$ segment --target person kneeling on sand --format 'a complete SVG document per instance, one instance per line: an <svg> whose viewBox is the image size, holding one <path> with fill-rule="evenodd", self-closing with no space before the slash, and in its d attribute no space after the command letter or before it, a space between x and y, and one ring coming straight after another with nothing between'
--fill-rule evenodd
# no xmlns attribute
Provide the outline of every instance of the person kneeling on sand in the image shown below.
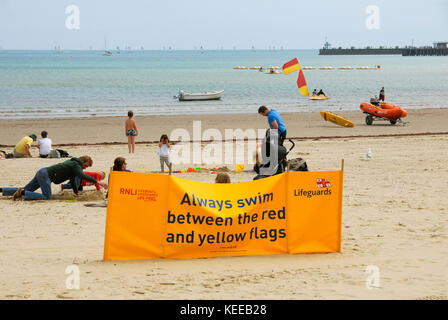
<svg viewBox="0 0 448 320"><path fill-rule="evenodd" d="M28 136L26 136L21 139L17 144L14 149L13 153L15 158L33 157L32 156L30 152L30 149L34 141L36 141L37 137L35 134L31 134Z"/></svg>
<svg viewBox="0 0 448 320"><path fill-rule="evenodd" d="M81 177L76 177L75 180L77 184L79 192L80 191L82 191L84 186L90 186L95 185L97 191L98 190L99 191L101 187L99 184L94 184L84 179L79 178ZM105 176L105 172L101 171L102 172L90 172L84 171L85 174L97 180L97 181L101 181L104 180ZM61 192L65 189L72 189L72 187L70 183L66 184L61 184Z"/></svg>
<svg viewBox="0 0 448 320"><path fill-rule="evenodd" d="M75 196L78 196L78 190L75 178L79 177L92 183L100 185L107 189L107 183L95 179L87 175L82 170L93 165L93 160L88 156L83 156L79 158L74 157L69 160L63 162L49 167L42 168L38 170L34 178L23 188L0 188L0 190L4 196L8 196L13 195L13 199L14 201L24 196L25 200L51 200L52 196L51 183L59 184L69 179ZM40 188L42 193L33 192Z"/></svg>

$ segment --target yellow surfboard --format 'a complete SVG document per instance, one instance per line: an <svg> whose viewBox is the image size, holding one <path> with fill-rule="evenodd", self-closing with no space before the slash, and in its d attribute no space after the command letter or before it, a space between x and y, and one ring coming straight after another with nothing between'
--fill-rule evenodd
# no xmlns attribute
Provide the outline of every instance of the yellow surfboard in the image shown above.
<svg viewBox="0 0 448 320"><path fill-rule="evenodd" d="M324 120L329 121L340 126L347 127L354 127L354 123L342 117L337 115L330 112L326 112L322 111L320 113L322 117Z"/></svg>

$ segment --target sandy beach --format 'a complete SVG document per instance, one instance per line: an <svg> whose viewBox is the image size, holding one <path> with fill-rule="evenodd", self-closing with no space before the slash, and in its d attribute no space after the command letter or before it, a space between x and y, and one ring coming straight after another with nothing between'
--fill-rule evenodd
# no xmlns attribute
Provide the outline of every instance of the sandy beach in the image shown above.
<svg viewBox="0 0 448 320"><path fill-rule="evenodd" d="M341 253L323 254L255 256L181 260L158 259L126 262L102 261L105 228L106 208L85 208L84 202L103 200L105 192L89 188L75 203L70 190L58 195L60 186L52 185L55 199L50 201L13 201L7 197L0 197L0 299L447 299L448 240L447 233L448 210L445 203L448 175L448 109L408 110L407 124L393 126L386 122L376 122L371 126L365 125L363 113L343 111L339 113L356 123L354 128L343 128L324 121L318 113L311 113L310 122L307 113L281 114L288 128L288 136L294 138L296 145L289 158L303 157L312 171L340 170L341 158L345 160ZM200 119L202 132L213 127L224 133L225 129L267 128L267 121L254 110L254 114L210 115L193 115L136 117L139 133L135 154L129 155L124 130L124 117L70 119L0 120L0 149L11 152L14 145L25 135L47 131L54 144L75 156L90 155L95 163L89 171L108 171L117 155L125 157L130 170L140 172L154 172L160 169L156 142L164 132L169 135L175 128L184 128L192 134L192 122ZM62 159L40 159L35 157L31 159L0 160L0 186L24 186L39 168L58 163ZM66 289L66 267L77 265L80 271L80 290ZM380 288L368 288L368 266L376 266L380 273ZM228 165L232 182L249 181L256 175L252 172L235 173L235 165ZM206 172L175 175L204 182L213 182L214 176ZM374 155L370 160L366 158L369 147ZM184 168L202 163L192 163L180 166ZM33 148L32 155L38 156L38 148ZM247 157L245 167L250 168Z"/></svg>

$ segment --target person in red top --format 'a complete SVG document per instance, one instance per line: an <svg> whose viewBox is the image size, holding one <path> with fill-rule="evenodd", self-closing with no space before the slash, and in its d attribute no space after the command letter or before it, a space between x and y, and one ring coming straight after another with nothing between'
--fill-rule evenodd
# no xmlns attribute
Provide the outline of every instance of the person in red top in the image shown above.
<svg viewBox="0 0 448 320"><path fill-rule="evenodd" d="M83 179L80 182L80 179L75 179L78 186L78 190L82 191L84 186L90 186L95 185L96 189L99 190L101 188L99 184L94 184L88 181ZM105 177L105 172L88 172L84 171L85 174L90 176L99 181L103 180ZM61 184L61 192L65 189L70 189L72 188L70 183L68 184Z"/></svg>

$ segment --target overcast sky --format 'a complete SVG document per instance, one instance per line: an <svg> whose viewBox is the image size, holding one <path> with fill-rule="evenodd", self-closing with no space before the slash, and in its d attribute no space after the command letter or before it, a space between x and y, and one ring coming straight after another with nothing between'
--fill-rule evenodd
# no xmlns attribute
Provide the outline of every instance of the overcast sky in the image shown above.
<svg viewBox="0 0 448 320"><path fill-rule="evenodd" d="M257 49L266 49L273 46L277 48L294 49L321 48L326 39L335 47L349 47L409 45L414 39L414 45L428 45L440 40L448 41L448 0L410 0L406 1L390 0L315 0L311 1L297 0L161 0L15 0L0 0L0 48L5 49L53 49L57 44L65 49L104 49L105 37L109 48L131 46L132 48L159 49L170 46L176 49L191 49L202 46L206 49L249 49L253 46ZM79 9L80 30L69 30L66 26L66 19L70 16L64 12L69 5L76 5ZM365 10L370 4L379 8L379 25L379 29L368 29L365 22L372 16Z"/></svg>

